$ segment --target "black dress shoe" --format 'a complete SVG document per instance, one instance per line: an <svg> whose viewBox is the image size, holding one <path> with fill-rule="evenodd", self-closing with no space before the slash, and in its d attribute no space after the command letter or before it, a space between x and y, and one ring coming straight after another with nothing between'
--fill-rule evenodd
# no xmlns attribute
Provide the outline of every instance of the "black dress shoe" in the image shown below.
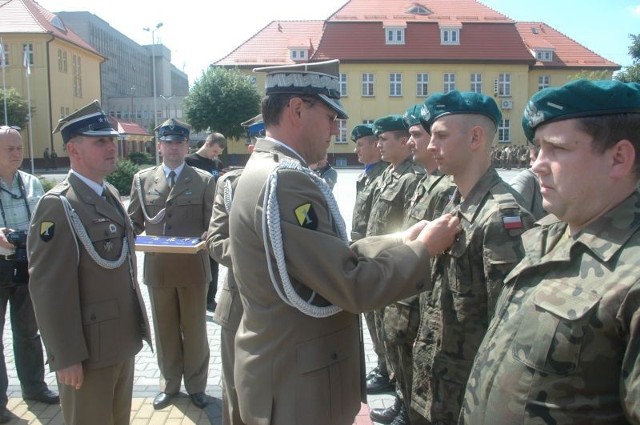
<svg viewBox="0 0 640 425"><path fill-rule="evenodd" d="M404 405L403 403L398 414L395 418L391 423L390 425L410 425L408 414Z"/></svg>
<svg viewBox="0 0 640 425"><path fill-rule="evenodd" d="M391 391L394 387L392 383L390 382L389 377L378 373L367 380L366 383L367 394L376 394Z"/></svg>
<svg viewBox="0 0 640 425"><path fill-rule="evenodd" d="M190 395L190 397L194 405L199 408L202 409L208 405L210 400L208 396L203 392L198 392L200 393L195 393Z"/></svg>
<svg viewBox="0 0 640 425"><path fill-rule="evenodd" d="M6 408L7 407L3 407L1 408L0 409L0 423L6 423L10 422L12 418L11 416Z"/></svg>
<svg viewBox="0 0 640 425"><path fill-rule="evenodd" d="M383 409L382 408L372 409L370 412L370 417L373 421L384 424L391 424L397 416L403 406L402 401L396 396L393 406Z"/></svg>
<svg viewBox="0 0 640 425"><path fill-rule="evenodd" d="M23 395L23 400L29 400L41 402L47 404L59 404L60 400L58 394L48 389L45 389L39 393L32 396L27 396Z"/></svg>
<svg viewBox="0 0 640 425"><path fill-rule="evenodd" d="M157 410L162 409L166 407L170 404L172 399L177 395L175 394L171 394L163 392L161 392L154 398L153 402L153 406L155 410Z"/></svg>
<svg viewBox="0 0 640 425"><path fill-rule="evenodd" d="M376 367L369 372L366 376L365 378L367 381L377 375L381 374L380 372L380 368L376 366Z"/></svg>

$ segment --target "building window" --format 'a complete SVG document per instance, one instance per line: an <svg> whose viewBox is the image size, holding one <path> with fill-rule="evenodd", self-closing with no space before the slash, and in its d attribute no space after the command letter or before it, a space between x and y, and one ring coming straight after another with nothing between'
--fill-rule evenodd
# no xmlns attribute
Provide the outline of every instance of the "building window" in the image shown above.
<svg viewBox="0 0 640 425"><path fill-rule="evenodd" d="M10 65L9 58L9 45L7 44L4 44L0 45L0 66L8 66Z"/></svg>
<svg viewBox="0 0 640 425"><path fill-rule="evenodd" d="M480 73L471 73L470 76L470 91L473 92L478 93L482 93L482 74Z"/></svg>
<svg viewBox="0 0 640 425"><path fill-rule="evenodd" d="M444 73L444 80L443 89L444 93L447 93L452 91L456 89L455 78L455 74L453 73Z"/></svg>
<svg viewBox="0 0 640 425"><path fill-rule="evenodd" d="M498 127L498 142L501 143L506 143L510 142L510 120L508 119L503 119L500 123Z"/></svg>
<svg viewBox="0 0 640 425"><path fill-rule="evenodd" d="M501 96L511 96L511 75L508 73L501 73L499 74L498 85L498 95Z"/></svg>
<svg viewBox="0 0 640 425"><path fill-rule="evenodd" d="M404 28L385 28L386 36L386 44L404 44Z"/></svg>
<svg viewBox="0 0 640 425"><path fill-rule="evenodd" d="M341 73L340 76L340 96L345 98L348 94L348 87L347 83L348 81L347 74L345 73Z"/></svg>
<svg viewBox="0 0 640 425"><path fill-rule="evenodd" d="M362 76L362 96L366 97L370 97L374 96L374 74L372 73L363 73Z"/></svg>
<svg viewBox="0 0 640 425"><path fill-rule="evenodd" d="M402 96L402 75L399 73L390 73L389 76L389 96L395 97Z"/></svg>
<svg viewBox="0 0 640 425"><path fill-rule="evenodd" d="M82 88L81 57L73 54L73 93L74 97L82 97Z"/></svg>
<svg viewBox="0 0 640 425"><path fill-rule="evenodd" d="M417 89L416 93L418 97L427 97L429 94L429 74L427 73L419 73L418 72L416 81L417 83Z"/></svg>
<svg viewBox="0 0 640 425"><path fill-rule="evenodd" d="M60 49L59 48L57 52L58 58L58 68L59 72L63 72L63 67L62 54L62 50Z"/></svg>
<svg viewBox="0 0 640 425"><path fill-rule="evenodd" d="M441 29L441 44L448 44L457 45L461 43L459 41L460 29L456 28L454 29L450 28L448 29Z"/></svg>
<svg viewBox="0 0 640 425"><path fill-rule="evenodd" d="M548 75L542 75L538 77L538 90L541 90L550 86L550 76Z"/></svg>
<svg viewBox="0 0 640 425"><path fill-rule="evenodd" d="M363 119L362 122L362 124L374 124L372 123L376 120L370 119Z"/></svg>
<svg viewBox="0 0 640 425"><path fill-rule="evenodd" d="M553 51L551 50L536 50L535 53L536 59L543 62L549 62L553 60Z"/></svg>
<svg viewBox="0 0 640 425"><path fill-rule="evenodd" d="M295 61L299 61L306 60L306 50L302 49L291 49L290 51L290 55L291 59Z"/></svg>
<svg viewBox="0 0 640 425"><path fill-rule="evenodd" d="M347 143L347 120L337 120L338 126L338 135L336 135L335 142L337 144L342 144Z"/></svg>
<svg viewBox="0 0 640 425"><path fill-rule="evenodd" d="M26 68L27 63L27 59L28 61L28 65L33 65L34 63L33 50L33 44L29 43L24 43L26 44L23 44L24 64L23 64Z"/></svg>

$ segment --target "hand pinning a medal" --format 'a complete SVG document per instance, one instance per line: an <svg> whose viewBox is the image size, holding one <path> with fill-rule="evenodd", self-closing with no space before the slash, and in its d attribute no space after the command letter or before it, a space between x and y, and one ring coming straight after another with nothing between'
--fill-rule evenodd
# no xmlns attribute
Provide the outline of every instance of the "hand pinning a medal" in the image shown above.
<svg viewBox="0 0 640 425"><path fill-rule="evenodd" d="M440 254L447 250L453 243L457 235L462 229L458 218L450 214L445 214L440 217L432 221L423 220L406 230L402 235L404 243L417 240L423 243L432 257Z"/></svg>

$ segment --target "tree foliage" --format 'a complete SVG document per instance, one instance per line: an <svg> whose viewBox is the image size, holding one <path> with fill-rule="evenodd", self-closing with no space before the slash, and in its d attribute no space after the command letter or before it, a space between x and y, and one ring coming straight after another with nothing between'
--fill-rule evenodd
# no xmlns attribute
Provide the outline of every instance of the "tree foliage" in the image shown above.
<svg viewBox="0 0 640 425"><path fill-rule="evenodd" d="M629 36L632 42L631 46L629 48L629 53L632 58L632 65L626 67L615 76L616 79L623 82L640 82L640 34L635 35L631 33Z"/></svg>
<svg viewBox="0 0 640 425"><path fill-rule="evenodd" d="M248 76L236 70L230 70L223 68L209 68L195 83L185 101L185 112L187 120L196 132L204 130L215 131L222 133L228 138L240 138L244 135L244 131L240 123L260 113L260 96L254 84Z"/></svg>
<svg viewBox="0 0 640 425"><path fill-rule="evenodd" d="M29 111L27 102L14 88L0 89L0 125L5 125L4 104L5 95L7 100L7 112L8 118L7 122L9 126L17 126L24 129L27 124L28 112Z"/></svg>

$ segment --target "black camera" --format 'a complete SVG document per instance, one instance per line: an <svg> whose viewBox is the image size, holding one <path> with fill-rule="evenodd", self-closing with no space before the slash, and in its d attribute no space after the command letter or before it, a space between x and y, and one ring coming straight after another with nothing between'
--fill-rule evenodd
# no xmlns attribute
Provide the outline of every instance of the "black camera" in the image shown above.
<svg viewBox="0 0 640 425"><path fill-rule="evenodd" d="M10 243L16 247L15 256L15 261L20 261L27 262L27 252L26 247L27 237L27 233L24 229L20 231L6 231L5 234L7 239Z"/></svg>

